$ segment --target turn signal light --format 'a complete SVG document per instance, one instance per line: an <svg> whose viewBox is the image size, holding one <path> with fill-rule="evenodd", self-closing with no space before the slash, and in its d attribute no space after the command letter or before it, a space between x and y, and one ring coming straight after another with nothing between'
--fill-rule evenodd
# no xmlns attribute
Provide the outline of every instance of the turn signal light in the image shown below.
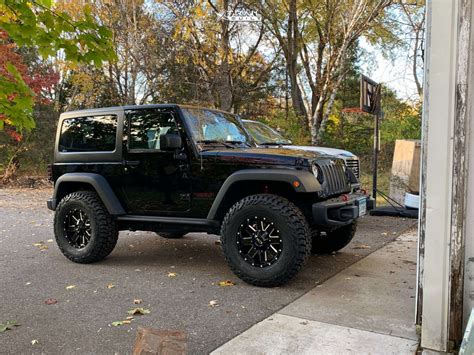
<svg viewBox="0 0 474 355"><path fill-rule="evenodd" d="M293 180L293 185L296 189L297 188L300 186L300 182L296 180L294 182Z"/></svg>
<svg viewBox="0 0 474 355"><path fill-rule="evenodd" d="M345 202L347 202L349 200L349 196L344 194L344 195L341 196L341 200Z"/></svg>

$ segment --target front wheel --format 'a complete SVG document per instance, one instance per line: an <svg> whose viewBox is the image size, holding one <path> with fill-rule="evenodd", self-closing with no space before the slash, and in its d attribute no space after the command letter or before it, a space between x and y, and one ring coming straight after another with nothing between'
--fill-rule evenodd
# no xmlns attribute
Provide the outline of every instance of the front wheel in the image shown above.
<svg viewBox="0 0 474 355"><path fill-rule="evenodd" d="M301 211L292 203L283 197L267 194L260 194L246 197L231 207L224 218L221 229L221 244L224 256L231 269L239 278L252 285L267 287L271 287L283 285L296 275L309 257L311 248L311 236L307 222Z"/></svg>
<svg viewBox="0 0 474 355"><path fill-rule="evenodd" d="M91 191L78 191L65 196L59 203L55 212L54 221L54 230L57 243L62 253L69 259L74 262L81 263L91 263L101 260L111 253L117 243L118 235L118 231L115 222L108 212L95 192Z"/></svg>
<svg viewBox="0 0 474 355"><path fill-rule="evenodd" d="M311 254L326 254L334 252L340 250L349 244L352 240L355 235L357 228L357 222L356 220L351 223L345 226L341 227L329 232L324 232L314 229L311 230L312 236L312 247Z"/></svg>

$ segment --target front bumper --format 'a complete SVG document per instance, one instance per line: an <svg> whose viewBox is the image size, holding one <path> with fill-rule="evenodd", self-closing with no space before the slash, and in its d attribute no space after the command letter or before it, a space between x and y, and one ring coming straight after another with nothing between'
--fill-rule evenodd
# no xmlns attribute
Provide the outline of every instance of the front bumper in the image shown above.
<svg viewBox="0 0 474 355"><path fill-rule="evenodd" d="M361 192L354 193L345 195L335 198L316 203L312 205L312 214L314 223L319 226L328 227L334 227L348 225L361 216L361 213L365 214L363 205L367 206L369 198L367 195Z"/></svg>

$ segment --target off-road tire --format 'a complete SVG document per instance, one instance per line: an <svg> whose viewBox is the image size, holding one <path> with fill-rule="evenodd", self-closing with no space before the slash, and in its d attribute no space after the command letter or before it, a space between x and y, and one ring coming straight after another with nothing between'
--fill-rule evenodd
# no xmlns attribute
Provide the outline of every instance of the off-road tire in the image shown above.
<svg viewBox="0 0 474 355"><path fill-rule="evenodd" d="M352 240L356 232L357 226L357 221L353 221L352 223L329 232L324 233L314 229L311 230L312 236L312 247L311 254L328 254L340 250L349 244Z"/></svg>
<svg viewBox="0 0 474 355"><path fill-rule="evenodd" d="M70 260L77 263L92 263L102 260L112 252L118 240L118 230L115 222L108 212L96 193L92 191L78 191L65 196L59 203L56 209L54 219L54 230L57 243L61 252ZM67 212L74 208L79 208L85 211L90 221L91 229L91 238L87 245L83 248L77 249L70 245L65 236L65 230L64 225Z"/></svg>
<svg viewBox="0 0 474 355"><path fill-rule="evenodd" d="M157 235L166 239L179 239L184 237L187 233L179 232L156 232Z"/></svg>
<svg viewBox="0 0 474 355"><path fill-rule="evenodd" d="M268 194L249 195L232 206L225 216L221 228L221 247L226 261L233 272L244 281L255 286L268 287L280 286L286 283L296 275L305 263L310 255L311 247L311 234L307 221L300 209L287 199L279 196ZM271 220L281 233L282 243L281 253L271 266L261 268L250 265L239 252L239 248L237 244L239 229L246 220L254 216L261 216Z"/></svg>

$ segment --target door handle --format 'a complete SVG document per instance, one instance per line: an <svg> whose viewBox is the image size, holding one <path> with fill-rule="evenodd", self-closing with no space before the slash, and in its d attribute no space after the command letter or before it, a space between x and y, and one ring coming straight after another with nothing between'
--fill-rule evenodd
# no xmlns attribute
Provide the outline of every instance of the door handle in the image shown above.
<svg viewBox="0 0 474 355"><path fill-rule="evenodd" d="M123 163L123 165L128 166L138 166L140 163L140 161L128 160L124 160Z"/></svg>

